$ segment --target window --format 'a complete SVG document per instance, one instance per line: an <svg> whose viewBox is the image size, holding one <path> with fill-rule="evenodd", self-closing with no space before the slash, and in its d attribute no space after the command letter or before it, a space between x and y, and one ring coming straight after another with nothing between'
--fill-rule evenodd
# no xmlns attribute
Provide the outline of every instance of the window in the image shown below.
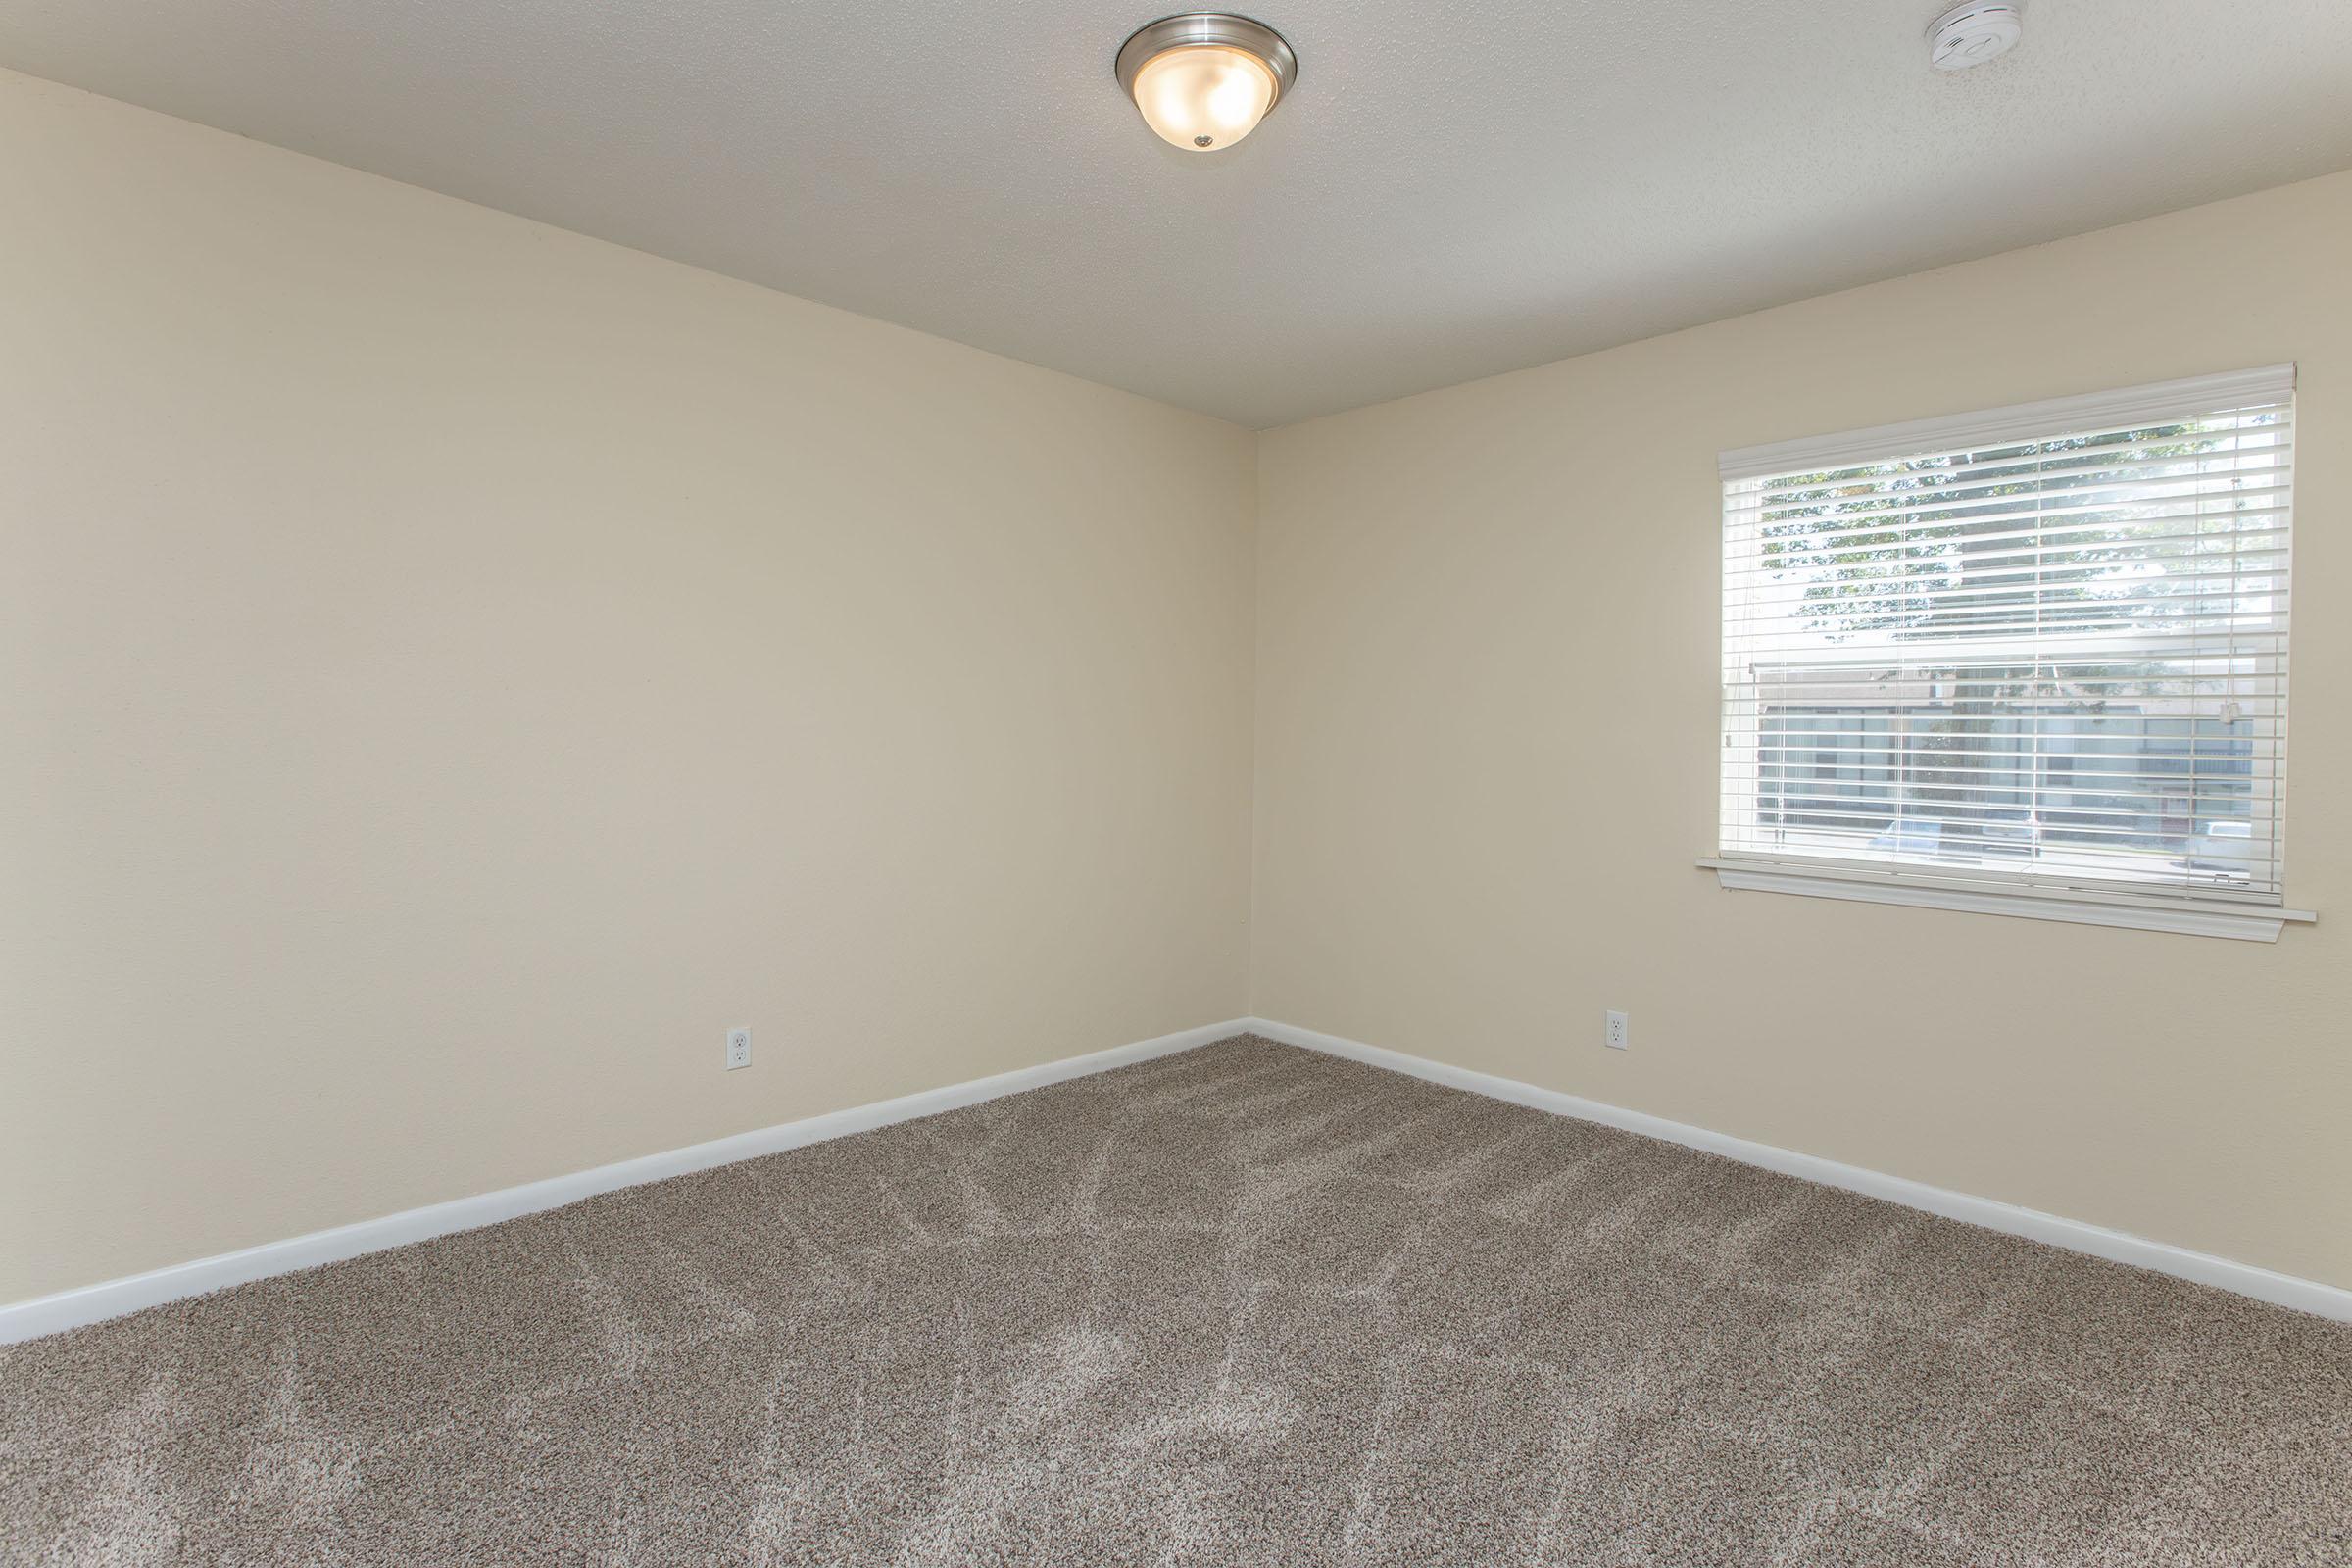
<svg viewBox="0 0 2352 1568"><path fill-rule="evenodd" d="M1718 869L1727 884L2275 939L2280 920L2309 917L2282 907L2293 370L2289 366L1724 454L1724 744Z"/></svg>

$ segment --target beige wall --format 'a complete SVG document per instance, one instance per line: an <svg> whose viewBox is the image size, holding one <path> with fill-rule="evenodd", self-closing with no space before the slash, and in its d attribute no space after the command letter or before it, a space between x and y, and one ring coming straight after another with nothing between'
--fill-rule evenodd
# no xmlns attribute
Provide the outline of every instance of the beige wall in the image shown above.
<svg viewBox="0 0 2352 1568"><path fill-rule="evenodd" d="M2352 1276L2352 703L2342 678L2352 657L2352 173L1751 316L1613 351L1271 432L1260 443L1257 777L1253 1011L1275 1018L2345 1286ZM1721 448L2292 359L2301 364L2288 894L2323 919L2272 946L1721 890L1691 862L1715 842ZM1631 1009L1634 1046L1621 1055L1596 1044L1604 1007Z"/></svg>
<svg viewBox="0 0 2352 1568"><path fill-rule="evenodd" d="M1245 1010L1250 800L1251 435L1206 418L24 77L0 74L0 1302L1222 1019ZM723 1030L754 1026L756 1065L721 1071Z"/></svg>
<svg viewBox="0 0 2352 1568"><path fill-rule="evenodd" d="M2334 679L2352 654L2352 315L2333 280L2352 246L2352 173L1253 437L1208 419L40 82L0 73L0 1302L1254 1011L1753 1138L2352 1286L2351 708ZM2303 366L2290 899L2327 916L2273 947L1720 891L1690 864L1714 832L1718 448L2292 358ZM722 1030L755 1026L754 1068L718 1070ZM1633 1011L1631 1054L1595 1044L1606 1006Z"/></svg>

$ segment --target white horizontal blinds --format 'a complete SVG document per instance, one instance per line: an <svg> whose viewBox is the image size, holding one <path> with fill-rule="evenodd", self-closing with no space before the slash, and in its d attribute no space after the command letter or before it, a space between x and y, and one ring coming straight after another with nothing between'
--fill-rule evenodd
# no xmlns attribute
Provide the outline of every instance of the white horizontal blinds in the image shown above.
<svg viewBox="0 0 2352 1568"><path fill-rule="evenodd" d="M2292 445L2292 368L2091 398L1986 415L1890 432L1917 445L1869 449L1871 434L1764 450L1726 456L1722 850L1728 856L1877 866L1937 878L2280 903Z"/></svg>

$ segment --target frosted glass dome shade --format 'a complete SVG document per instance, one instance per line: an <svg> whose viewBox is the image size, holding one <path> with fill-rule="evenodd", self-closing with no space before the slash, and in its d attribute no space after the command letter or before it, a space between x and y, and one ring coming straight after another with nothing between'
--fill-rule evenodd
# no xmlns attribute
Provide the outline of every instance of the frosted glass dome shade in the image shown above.
<svg viewBox="0 0 2352 1568"><path fill-rule="evenodd" d="M1146 122L1164 141L1189 151L1212 151L1234 144L1250 134L1272 106L1278 90L1273 73L1262 60L1240 49L1215 44L1171 49L1149 60L1137 76L1133 95Z"/></svg>
<svg viewBox="0 0 2352 1568"><path fill-rule="evenodd" d="M1188 152L1218 152L1246 138L1287 94L1297 78L1298 59L1286 40L1262 23L1229 13L1192 12L1162 18L1135 31L1114 58L1114 74L1152 131L1170 144Z"/></svg>

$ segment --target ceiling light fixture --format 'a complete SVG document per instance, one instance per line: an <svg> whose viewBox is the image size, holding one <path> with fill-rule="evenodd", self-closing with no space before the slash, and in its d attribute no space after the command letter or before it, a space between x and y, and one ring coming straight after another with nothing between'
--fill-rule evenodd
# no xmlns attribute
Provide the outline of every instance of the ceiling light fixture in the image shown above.
<svg viewBox="0 0 2352 1568"><path fill-rule="evenodd" d="M1197 153L1220 150L1244 139L1274 107L1297 79L1298 61L1288 43L1271 28L1253 20L1226 13L1197 12L1165 17L1139 29L1118 49L1114 73L1152 129L1169 144Z"/></svg>
<svg viewBox="0 0 2352 1568"><path fill-rule="evenodd" d="M2022 16L2019 6L2006 0L1978 0L1947 11L1930 26L1932 68L1948 74L1985 63L2009 51L2022 38Z"/></svg>

